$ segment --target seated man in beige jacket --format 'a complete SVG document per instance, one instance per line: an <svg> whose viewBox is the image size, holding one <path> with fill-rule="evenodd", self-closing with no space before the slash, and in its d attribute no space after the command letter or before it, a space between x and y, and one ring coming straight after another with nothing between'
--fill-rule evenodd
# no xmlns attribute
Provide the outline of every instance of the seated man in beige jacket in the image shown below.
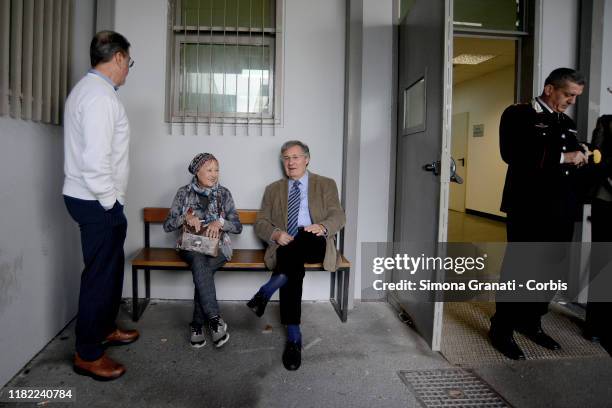
<svg viewBox="0 0 612 408"><path fill-rule="evenodd" d="M339 201L336 184L333 180L307 171L310 155L308 146L300 141L288 141L281 147L281 157L286 177L267 186L255 224L255 233L268 244L265 256L265 263L273 272L269 281L263 285L247 304L257 316L261 317L269 300L276 290L280 289L280 303L281 323L287 326L288 338L282 358L284 366L289 370L297 370L301 363L301 349L302 345L300 327L302 288L303 279L305 274L304 263L322 263L326 270L335 271L340 259L336 250L335 235L345 225L345 215Z"/></svg>

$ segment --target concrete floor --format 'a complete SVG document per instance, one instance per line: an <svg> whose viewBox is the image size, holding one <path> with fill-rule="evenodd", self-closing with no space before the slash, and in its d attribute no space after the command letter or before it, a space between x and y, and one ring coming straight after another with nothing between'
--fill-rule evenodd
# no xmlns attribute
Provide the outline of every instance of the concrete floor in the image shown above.
<svg viewBox="0 0 612 408"><path fill-rule="evenodd" d="M55 387L75 389L76 403L56 404L52 406L84 407L328 407L420 407L412 392L399 378L397 371L451 368L440 354L432 352L416 333L399 321L394 310L385 303L357 303L346 324L340 322L328 303L305 303L303 307L304 350L302 367L296 372L285 371L280 360L284 344L284 331L279 322L277 303L272 303L263 319L258 319L241 303L221 302L222 314L229 324L230 340L222 349L215 349L208 343L204 348L193 350L188 343L188 325L192 307L189 301L157 301L148 307L140 321L134 325L123 310L119 324L140 329L141 339L132 345L110 348L108 354L125 364L129 371L119 380L103 383L74 374L71 367L74 337L74 323L70 324L5 387ZM612 392L609 384L612 377L612 359L582 359L550 361L505 362L491 366L479 367L474 370L512 405L518 407L612 407ZM37 405L9 403L3 406L13 407Z"/></svg>
<svg viewBox="0 0 612 408"><path fill-rule="evenodd" d="M222 313L229 326L230 340L222 349L213 349L210 340L204 348L192 349L188 342L188 328L192 307L189 301L158 301L148 307L140 321L134 325L124 312L122 326L140 329L141 338L132 345L110 348L108 354L126 365L128 372L118 380L104 384L72 373L71 364L74 336L74 323L70 325L37 356L6 386L15 387L35 387L40 386L75 387L78 403L65 406L94 407L125 406L136 407L374 407L398 407L415 406L417 402L397 375L397 370L446 367L448 363L438 354L430 351L424 342L406 326L400 323L388 305L380 303L359 304L351 313L347 324L342 324L329 303L305 303L303 309L303 341L304 347L302 368L295 372L289 372L282 367L281 356L284 346L285 332L279 321L277 303L271 303L263 318L258 320L242 303L221 302Z"/></svg>

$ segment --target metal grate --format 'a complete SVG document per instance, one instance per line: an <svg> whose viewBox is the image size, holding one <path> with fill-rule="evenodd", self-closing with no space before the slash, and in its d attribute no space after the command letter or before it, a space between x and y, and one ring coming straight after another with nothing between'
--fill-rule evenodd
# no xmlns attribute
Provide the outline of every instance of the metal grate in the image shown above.
<svg viewBox="0 0 612 408"><path fill-rule="evenodd" d="M417 399L423 407L430 408L443 407L450 408L454 407L473 408L487 407L494 408L505 408L510 406L505 400L470 370L460 369L438 369L432 370L398 371L398 373L403 382L413 391Z"/></svg>

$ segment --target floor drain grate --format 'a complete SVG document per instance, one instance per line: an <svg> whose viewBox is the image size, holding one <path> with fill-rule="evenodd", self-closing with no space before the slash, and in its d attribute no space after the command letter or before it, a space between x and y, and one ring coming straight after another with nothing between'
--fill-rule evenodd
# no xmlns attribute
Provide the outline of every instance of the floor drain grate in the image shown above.
<svg viewBox="0 0 612 408"><path fill-rule="evenodd" d="M433 370L399 371L399 375L403 382L414 392L417 399L423 407L430 408L444 407L449 408L455 407L472 408L488 407L493 408L506 408L510 406L506 401L470 370L460 369L439 369Z"/></svg>

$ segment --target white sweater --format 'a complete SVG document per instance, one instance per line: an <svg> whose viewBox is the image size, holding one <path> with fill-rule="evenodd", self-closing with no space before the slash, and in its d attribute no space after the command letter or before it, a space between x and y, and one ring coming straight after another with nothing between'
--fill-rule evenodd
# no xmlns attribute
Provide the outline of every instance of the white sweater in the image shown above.
<svg viewBox="0 0 612 408"><path fill-rule="evenodd" d="M72 197L87 200L98 200L103 207L108 210L114 205L115 201L124 204L129 171L129 123L125 110L112 85L94 73L89 73L75 85L66 101L64 117L64 169L65 175L63 194Z"/></svg>

